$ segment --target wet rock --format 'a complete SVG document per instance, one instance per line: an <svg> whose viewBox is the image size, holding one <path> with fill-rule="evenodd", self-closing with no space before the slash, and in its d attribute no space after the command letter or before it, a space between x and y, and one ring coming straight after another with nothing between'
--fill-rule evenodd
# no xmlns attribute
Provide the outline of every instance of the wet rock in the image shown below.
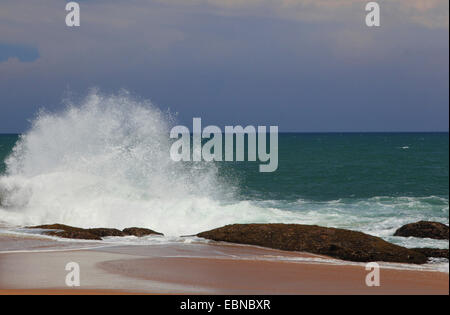
<svg viewBox="0 0 450 315"><path fill-rule="evenodd" d="M410 237L427 238L444 240L449 238L449 228L447 225L437 222L422 221L418 222L405 225L397 230L393 236Z"/></svg>
<svg viewBox="0 0 450 315"><path fill-rule="evenodd" d="M118 236L118 237L125 236L125 234L121 231L117 229L105 228L93 228L89 229L86 229L86 231L99 237L103 237Z"/></svg>
<svg viewBox="0 0 450 315"><path fill-rule="evenodd" d="M445 258L449 259L449 251L448 249L444 249L426 248L413 248L411 249L415 251L421 253L427 257L432 258Z"/></svg>
<svg viewBox="0 0 450 315"><path fill-rule="evenodd" d="M51 231L44 232L44 234L64 238L76 239L93 240L101 240L101 236L97 235L86 229L78 228L60 224L54 224L50 225L44 225L29 227L27 228L36 229L43 229Z"/></svg>
<svg viewBox="0 0 450 315"><path fill-rule="evenodd" d="M123 230L123 233L126 235L130 235L138 237L141 237L149 235L163 235L162 233L156 232L152 230L143 228L131 227L132 228L127 228Z"/></svg>
<svg viewBox="0 0 450 315"><path fill-rule="evenodd" d="M76 239L93 240L102 240L102 238L107 237L115 236L116 237L121 237L129 235L134 235L140 237L153 234L163 235L159 233L148 229L138 228L129 228L122 231L117 229L107 228L94 228L86 229L80 228L59 224L54 224L50 225L44 225L29 227L27 228L38 229L44 229L49 231L44 232L44 234L64 238Z"/></svg>
<svg viewBox="0 0 450 315"><path fill-rule="evenodd" d="M316 226L292 224L235 224L200 233L196 236L216 241L221 241L241 244L254 245L283 250L292 251L306 252L328 256L344 260L359 262L381 261L390 262L422 264L427 262L427 257L422 253L398 246L387 242L377 237L354 231Z"/></svg>

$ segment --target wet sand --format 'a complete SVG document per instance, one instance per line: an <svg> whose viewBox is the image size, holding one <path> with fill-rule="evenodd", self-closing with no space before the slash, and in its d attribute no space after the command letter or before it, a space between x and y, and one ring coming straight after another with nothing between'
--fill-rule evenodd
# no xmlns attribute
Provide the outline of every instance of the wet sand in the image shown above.
<svg viewBox="0 0 450 315"><path fill-rule="evenodd" d="M363 266L342 266L318 264L268 261L218 259L204 258L153 258L123 261L112 261L103 263L99 266L108 271L135 278L161 281L178 284L195 285L208 288L215 293L226 294L367 294L448 294L448 277L440 273L385 269L381 271L381 287L368 287L365 283L367 272Z"/></svg>
<svg viewBox="0 0 450 315"><path fill-rule="evenodd" d="M436 272L389 269L381 268L381 287L366 287L365 280L367 273L363 265L333 265L321 259L327 258L309 254L287 252L248 246L217 244L198 244L194 243L139 246L120 246L100 248L88 250L69 250L21 253L0 253L0 294L129 294L133 293L154 294L444 294L449 295L449 277L447 273ZM65 285L65 279L68 272L64 268L68 262L76 262L80 265L81 275L81 287L70 288ZM319 259L315 262L310 259Z"/></svg>

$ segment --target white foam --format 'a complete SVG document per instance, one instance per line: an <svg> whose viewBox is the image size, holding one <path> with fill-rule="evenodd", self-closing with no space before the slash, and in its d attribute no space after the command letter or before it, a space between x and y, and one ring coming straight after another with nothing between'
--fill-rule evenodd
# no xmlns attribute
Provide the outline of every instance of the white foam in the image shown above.
<svg viewBox="0 0 450 315"><path fill-rule="evenodd" d="M7 176L0 177L0 193L2 197L1 218L10 224L22 226L52 223L59 223L82 227L111 227L122 228L134 226L151 228L169 235L180 235L191 234L230 223L259 221L266 222L272 218L278 222L286 216L281 212L270 208L263 209L247 201L237 201L231 197L234 187L218 179L216 166L212 163L185 163L173 162L170 157L169 127L172 118L154 107L150 102L136 100L126 93L106 97L94 91L79 105L68 104L66 111L57 114L41 113L34 121L31 130L22 136L7 161Z"/></svg>

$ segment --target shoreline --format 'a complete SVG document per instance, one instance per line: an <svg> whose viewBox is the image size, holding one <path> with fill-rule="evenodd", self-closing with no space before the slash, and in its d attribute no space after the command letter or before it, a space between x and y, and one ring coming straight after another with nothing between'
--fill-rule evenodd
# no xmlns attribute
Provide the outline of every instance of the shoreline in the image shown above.
<svg viewBox="0 0 450 315"><path fill-rule="evenodd" d="M211 243L175 243L160 245L124 245L87 249L61 249L50 251L0 254L0 294L170 294L325 294L449 294L449 274L444 272L423 270L401 270L380 265L380 287L366 287L365 279L368 272L363 265L342 263L336 264L328 262L328 257L297 252L288 252L246 245ZM80 267L81 286L77 288L70 288L65 285L65 279L68 272L64 269L68 262L77 262Z"/></svg>

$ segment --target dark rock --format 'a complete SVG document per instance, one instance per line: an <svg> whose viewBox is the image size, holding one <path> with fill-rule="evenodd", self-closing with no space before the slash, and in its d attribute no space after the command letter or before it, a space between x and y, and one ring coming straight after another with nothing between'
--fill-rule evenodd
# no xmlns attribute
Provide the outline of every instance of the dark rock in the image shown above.
<svg viewBox="0 0 450 315"><path fill-rule="evenodd" d="M97 228L85 229L59 224L54 224L50 225L44 225L29 227L27 228L36 229L42 229L51 230L44 232L44 234L54 236L65 238L75 239L96 240L102 240L103 237L108 237L113 236L120 237L128 235L134 235L140 237L153 234L162 235L162 234L148 229L138 228L131 228L125 229L121 231L117 229L105 228Z"/></svg>
<svg viewBox="0 0 450 315"><path fill-rule="evenodd" d="M254 245L289 251L297 251L323 255L350 261L363 262L377 261L422 264L427 262L427 257L421 253L398 246L387 242L377 237L372 236L359 232L341 229L330 228L315 226L292 224L235 224L205 232L199 233L197 236L211 240L229 242L241 244Z"/></svg>
<svg viewBox="0 0 450 315"><path fill-rule="evenodd" d="M126 235L130 235L138 237L141 237L149 235L163 235L162 233L156 232L152 230L143 228L131 227L132 228L127 228L123 230L123 233Z"/></svg>
<svg viewBox="0 0 450 315"><path fill-rule="evenodd" d="M437 258L445 258L449 259L449 251L448 249L444 249L426 248L413 248L411 249L415 251L421 253L427 257L432 258L430 257Z"/></svg>
<svg viewBox="0 0 450 315"><path fill-rule="evenodd" d="M44 225L29 227L27 228L36 229L42 229L51 230L44 233L44 234L64 238L76 239L95 240L101 240L100 236L93 233L88 230L69 226L60 224L54 224L50 225Z"/></svg>
<svg viewBox="0 0 450 315"><path fill-rule="evenodd" d="M32 226L27 228L33 229L37 229L52 230L44 232L44 234L66 238L89 240L102 240L103 237L114 236L121 236L132 235L140 237L153 234L158 235L162 235L162 234L148 229L136 228L129 228L122 231L115 229L100 228L88 229L84 229L66 225L62 224L52 224L50 225L46 225Z"/></svg>
<svg viewBox="0 0 450 315"><path fill-rule="evenodd" d="M394 236L409 237L429 238L436 239L440 239L442 240L449 239L449 228L447 225L437 222L420 221L420 222L408 224L400 228L395 232Z"/></svg>
<svg viewBox="0 0 450 315"><path fill-rule="evenodd" d="M92 228L90 229L86 229L86 231L99 237L103 237L116 236L120 237L125 235L123 232L117 229L105 228Z"/></svg>

